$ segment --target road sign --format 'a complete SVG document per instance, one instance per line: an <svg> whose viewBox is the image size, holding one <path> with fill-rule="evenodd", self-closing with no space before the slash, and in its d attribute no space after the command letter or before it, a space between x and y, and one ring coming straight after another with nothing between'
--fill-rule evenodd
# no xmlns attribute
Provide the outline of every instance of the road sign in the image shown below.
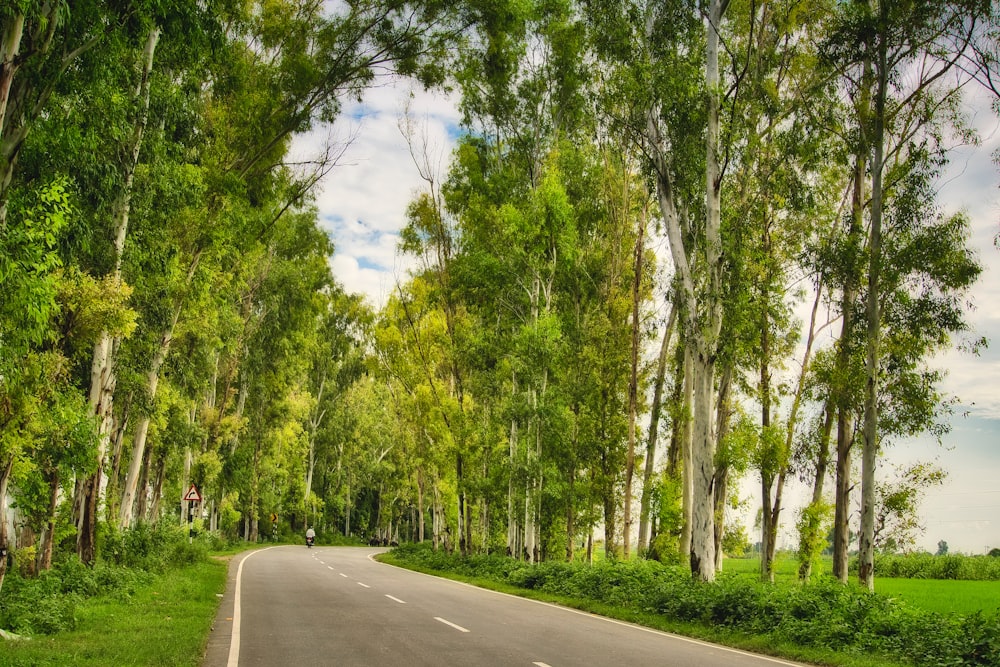
<svg viewBox="0 0 1000 667"><path fill-rule="evenodd" d="M197 488L193 483L190 487L183 499L184 501L193 502L201 502L202 498Z"/></svg>
<svg viewBox="0 0 1000 667"><path fill-rule="evenodd" d="M276 523L278 519L278 517L276 513L271 513L270 517L272 523Z"/></svg>

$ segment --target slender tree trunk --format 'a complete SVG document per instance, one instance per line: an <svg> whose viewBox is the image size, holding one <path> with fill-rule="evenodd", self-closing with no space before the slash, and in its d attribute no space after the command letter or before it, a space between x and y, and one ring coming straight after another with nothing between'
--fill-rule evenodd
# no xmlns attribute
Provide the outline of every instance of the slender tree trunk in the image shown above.
<svg viewBox="0 0 1000 667"><path fill-rule="evenodd" d="M151 417L145 414L138 422L134 436L132 454L123 492L119 517L119 528L125 528L131 526L133 518L133 511L141 466L144 456L147 433ZM177 305L174 311L173 317L161 339L146 378L146 393L150 400L155 399L159 380L160 369L165 361L172 341L173 332L179 319L181 311L181 306Z"/></svg>
<svg viewBox="0 0 1000 667"><path fill-rule="evenodd" d="M713 581L715 577L714 523L713 518L715 437L713 433L715 362L722 322L722 291L721 196L722 173L719 157L720 74L719 69L720 24L729 0L710 0L707 14L705 84L706 118L705 217L703 251L705 280L696 282L691 269L696 256L685 245L673 192L672 168L664 152L664 143L653 108L647 114L647 136L652 149L651 154L657 173L658 195L685 308L685 342L691 347L694 397L694 431L691 449L692 475L690 564L693 575L704 581Z"/></svg>
<svg viewBox="0 0 1000 667"><path fill-rule="evenodd" d="M882 255L884 128L887 88L887 53L886 36L888 18L885 1L878 5L880 14L878 44L877 86L875 102L873 144L871 220L869 235L869 262L866 312L867 320L866 343L866 387L864 416L862 464L862 498L861 531L859 539L859 584L874 591L875 490L875 475L878 452L878 402L880 354L879 347L881 324L881 310L880 306Z"/></svg>
<svg viewBox="0 0 1000 667"><path fill-rule="evenodd" d="M652 403L650 409L650 421L644 466L642 493L640 504L640 520L638 542L638 548L641 553L648 549L650 541L650 510L659 426L660 414L662 406L662 395L671 340L676 317L676 305L672 302L658 357Z"/></svg>
<svg viewBox="0 0 1000 667"><path fill-rule="evenodd" d="M418 542L423 543L425 538L424 493L423 473L418 469L417 474L417 490L418 494L417 513L418 525L417 523L418 533L417 538Z"/></svg>
<svg viewBox="0 0 1000 667"><path fill-rule="evenodd" d="M3 19L0 37L0 137L3 136L6 125L6 118L12 83L16 72L19 68L18 57L24 30L25 18L23 12L17 11L11 16Z"/></svg>
<svg viewBox="0 0 1000 667"><path fill-rule="evenodd" d="M823 492L825 479L829 462L829 447L831 434L836 411L833 402L828 400L826 407L823 427L819 439L819 447L816 463L812 497L809 509L816 510L823 501ZM823 525L818 521L812 521L803 523L803 529L800 535L799 557L800 561L799 574L799 579L807 583L810 579L812 572L813 559L816 554L812 550Z"/></svg>
<svg viewBox="0 0 1000 667"><path fill-rule="evenodd" d="M47 522L41 536L36 559L38 572L50 570L52 566L52 561L56 514L58 506L59 490L59 472L57 467L53 467L47 474L49 485L49 501L47 513Z"/></svg>
<svg viewBox="0 0 1000 667"><path fill-rule="evenodd" d="M716 485L714 496L714 530L715 552L715 571L721 571L723 566L723 553L721 545L725 527L725 511L728 489L730 466L728 460L718 460L715 472ZM716 428L717 442L722 443L728 434L732 414L731 397L733 369L731 364L727 364L720 380Z"/></svg>
<svg viewBox="0 0 1000 667"><path fill-rule="evenodd" d="M325 415L325 410L321 410L320 407L324 392L326 378L325 373L321 380L316 399L316 413L310 421L310 430L308 442L309 447L308 452L307 467L305 483L305 492L308 497L312 492L312 484L314 475L315 463L315 448L317 433L319 427Z"/></svg>
<svg viewBox="0 0 1000 667"><path fill-rule="evenodd" d="M145 519L151 524L156 524L160 516L160 506L162 498L162 491L165 474L166 461L164 456L158 456L156 464L156 473L151 494L150 509Z"/></svg>
<svg viewBox="0 0 1000 667"><path fill-rule="evenodd" d="M692 451L694 435L693 431L694 409L694 386L693 353L689 346L685 346L684 359L684 406L683 411L684 417L680 437L681 471L682 493L681 492L683 522L679 545L679 552L682 558L688 558L691 551L692 537L693 472Z"/></svg>
<svg viewBox="0 0 1000 667"><path fill-rule="evenodd" d="M773 564L777 531L777 513L780 508L779 498L772 499L772 490L781 462L779 453L770 449L775 445L770 439L771 411L770 325L769 310L769 276L764 277L760 296L762 317L761 328L761 346L759 390L761 405L761 447L763 454L761 465L762 513L761 562L760 576L762 581L774 583ZM764 239L765 257L770 255L770 235L765 231Z"/></svg>
<svg viewBox="0 0 1000 667"><path fill-rule="evenodd" d="M629 560L631 555L631 537L633 520L632 505L633 492L632 491L635 468L636 426L638 407L639 364L640 348L640 304L646 221L644 210L639 227L634 251L632 295L632 317L630 363L630 374L628 394L628 438L624 487L623 555L625 560Z"/></svg>
<svg viewBox="0 0 1000 667"><path fill-rule="evenodd" d="M848 559L851 480L851 451L854 440L854 418L853 393L849 378L854 346L853 342L854 312L858 290L857 269L859 258L852 256L847 270L841 305L842 326L837 348L836 368L837 424L837 449L834 536L833 575L844 584L848 579ZM852 211L847 247L856 248L860 246L865 200L864 184L866 165L864 151L858 150L855 156L855 166L853 178Z"/></svg>
<svg viewBox="0 0 1000 667"><path fill-rule="evenodd" d="M147 447L144 453L140 478L137 488L135 516L139 522L145 521L147 512L149 497L149 484L150 470L152 466L152 455L153 451L152 447Z"/></svg>

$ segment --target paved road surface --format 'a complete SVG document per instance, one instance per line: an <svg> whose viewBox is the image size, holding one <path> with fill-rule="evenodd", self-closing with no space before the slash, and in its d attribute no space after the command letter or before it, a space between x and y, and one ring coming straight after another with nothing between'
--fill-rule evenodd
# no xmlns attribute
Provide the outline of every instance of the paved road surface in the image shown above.
<svg viewBox="0 0 1000 667"><path fill-rule="evenodd" d="M614 665L672 667L774 667L791 663L697 642L580 612L489 591L376 563L370 558L379 548L281 546L243 554L231 562L228 585L202 667L287 667L303 665L369 666L374 665L433 666L560 667L590 665Z"/></svg>

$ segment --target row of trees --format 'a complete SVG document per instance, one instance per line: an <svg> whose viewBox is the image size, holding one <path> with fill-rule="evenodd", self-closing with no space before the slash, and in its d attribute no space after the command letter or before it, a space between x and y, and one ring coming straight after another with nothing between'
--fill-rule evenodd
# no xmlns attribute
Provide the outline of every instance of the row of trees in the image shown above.
<svg viewBox="0 0 1000 667"><path fill-rule="evenodd" d="M846 581L851 534L858 534L861 582L871 587L874 550L912 541L915 489L941 481L941 471L924 463L879 482L875 472L885 446L922 432L945 433L951 399L942 395L927 359L967 331L965 294L982 269L966 244L968 220L940 210L933 190L951 143L973 139L962 115L963 94L990 80L995 17L983 2L667 2L494 4L479 16L456 71L466 135L446 176L422 171L428 188L410 207L403 248L420 259L420 271L394 295L379 318L376 339L409 441L418 499L444 485L452 494L435 525L451 527L461 550L499 547L530 561L573 554L600 527L608 554L675 553L706 581L720 568L726 511L738 475L759 477L763 579L773 579L772 566L786 483L795 475L813 486L812 501L797 517L804 579L833 525L834 575ZM860 485L861 522L852 526L852 491ZM812 303L807 324L795 317L803 300ZM664 468L656 467L661 437L668 440Z"/></svg>
<svg viewBox="0 0 1000 667"><path fill-rule="evenodd" d="M313 481L315 432L337 391L360 372L352 353L365 310L333 282L327 261L334 250L309 200L311 186L333 167L342 148L332 144L296 162L289 156L291 137L337 117L343 98L358 95L387 67L435 80L434 58L445 44L435 3L365 2L328 16L319 2L75 1L25 0L0 7L0 498L4 499L0 546L37 546L37 567L49 567L54 542L72 542L81 560L93 563L99 524L119 530L175 511L180 487L196 482L207 496L211 524L256 539L258 516L279 507L302 516ZM335 484L323 473L324 490Z"/></svg>
<svg viewBox="0 0 1000 667"><path fill-rule="evenodd" d="M814 482L813 502L799 516L804 577L834 513L836 575L845 580L854 460L862 452L861 578L869 585L876 530L876 467L882 447L902 436L944 428L947 405L925 360L965 329L963 296L981 270L966 244L967 221L935 204L934 183L953 137L971 138L960 114L962 90L977 78L989 84L995 40L990 2L759 0L648 3L364 1L331 7L311 0L123 2L27 0L0 8L0 499L0 545L37 546L37 568L49 567L54 543L72 544L85 563L96 558L98 526L120 529L178 514L177 500L190 482L204 495L208 527L256 541L259 521L274 511L293 527L314 520L327 529L417 539L467 551L498 549L532 560L591 554L599 528L608 555L681 557L706 581L720 568L726 510L737 475L760 476L764 578L770 573L785 481L795 474ZM341 289L328 272L332 247L309 196L344 147L330 146L301 160L290 157L291 137L338 118L342 104L390 70L460 90L464 131L447 174L437 174L410 136L426 189L409 206L401 247L421 265L377 314ZM812 316L801 339L794 306L812 288ZM835 471L834 503L824 487L830 467Z"/></svg>

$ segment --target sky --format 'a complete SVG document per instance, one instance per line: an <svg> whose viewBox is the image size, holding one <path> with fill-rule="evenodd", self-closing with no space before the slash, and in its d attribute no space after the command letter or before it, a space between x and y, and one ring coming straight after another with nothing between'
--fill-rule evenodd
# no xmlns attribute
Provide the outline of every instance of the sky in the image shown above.
<svg viewBox="0 0 1000 667"><path fill-rule="evenodd" d="M977 356L953 350L933 360L948 373L942 391L958 399L951 430L940 445L930 437L895 443L886 452L883 474L894 466L933 460L949 473L943 485L928 490L921 505L921 521L926 529L916 547L934 552L940 540L947 541L950 552L981 553L1000 545L1000 251L993 242L1000 229L1000 171L990 157L1000 146L1000 122L986 103L968 107L969 118L980 134L982 145L953 150L950 169L940 180L940 203L949 212L965 211L972 223L971 243L985 269L971 294L968 318L976 337L985 336L991 345ZM400 125L405 109L413 120L421 150L440 179L444 174L458 133L459 118L454 97L421 91L402 79L370 90L360 103L350 103L338 124L298 140L294 149L306 155L329 136L334 142L348 143L339 164L320 183L317 202L323 227L332 235L336 250L331 264L335 276L349 292L363 294L375 308L383 305L397 282L404 282L413 262L398 253L396 247L409 201L425 188ZM790 483L778 546L794 546L794 509L805 502L808 493L803 484ZM741 518L754 536L753 517L759 505L759 483L749 478L740 486L748 508Z"/></svg>

